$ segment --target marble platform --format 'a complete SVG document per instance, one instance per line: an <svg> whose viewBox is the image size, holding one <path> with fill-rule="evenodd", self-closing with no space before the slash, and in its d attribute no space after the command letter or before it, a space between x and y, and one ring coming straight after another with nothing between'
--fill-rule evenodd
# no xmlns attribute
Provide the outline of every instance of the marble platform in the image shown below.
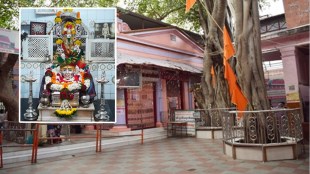
<svg viewBox="0 0 310 174"><path fill-rule="evenodd" d="M77 106L77 111L75 115L71 118L70 119L62 118L57 117L54 113L56 109L60 108L58 107L42 107L42 104L39 104L38 108L37 108L39 113L38 122L54 123L58 122L57 123L61 122L62 123L68 122L69 123L75 122L82 123L86 123L95 122L94 115L95 108L93 103L91 103L88 108L78 107Z"/></svg>

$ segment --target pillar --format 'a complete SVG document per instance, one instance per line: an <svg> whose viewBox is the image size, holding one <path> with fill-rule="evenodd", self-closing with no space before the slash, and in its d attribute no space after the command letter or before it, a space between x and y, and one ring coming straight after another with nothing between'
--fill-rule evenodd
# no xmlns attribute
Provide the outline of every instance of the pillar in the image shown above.
<svg viewBox="0 0 310 174"><path fill-rule="evenodd" d="M282 59L284 76L286 98L288 105L295 103L296 104L300 102L299 90L298 85L298 78L297 63L295 51L295 46L288 46L290 47L285 47L281 49L280 50Z"/></svg>
<svg viewBox="0 0 310 174"><path fill-rule="evenodd" d="M189 87L188 82L182 82L183 87L181 88L183 89L182 92L183 99L182 99L184 110L189 110Z"/></svg>
<svg viewBox="0 0 310 174"><path fill-rule="evenodd" d="M117 89L117 108L116 117L116 121L115 125L108 131L115 132L119 132L130 131L131 129L127 127L126 122L126 117L125 100L125 94L124 89Z"/></svg>
<svg viewBox="0 0 310 174"><path fill-rule="evenodd" d="M168 120L168 111L167 92L166 79L160 79L160 82L156 84L158 84L158 89L156 93L157 95L157 118L156 127L160 127L165 126L161 123L166 123Z"/></svg>

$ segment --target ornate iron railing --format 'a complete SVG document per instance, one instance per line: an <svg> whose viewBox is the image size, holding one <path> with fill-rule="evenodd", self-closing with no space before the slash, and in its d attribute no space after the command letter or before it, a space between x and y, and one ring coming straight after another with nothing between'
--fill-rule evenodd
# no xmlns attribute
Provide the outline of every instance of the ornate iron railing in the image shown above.
<svg viewBox="0 0 310 174"><path fill-rule="evenodd" d="M234 108L211 108L209 109L199 109L195 110L195 111L200 113L200 119L197 120L197 124L198 126L217 127L222 127L222 115L225 114L226 111L231 111L236 109Z"/></svg>
<svg viewBox="0 0 310 174"><path fill-rule="evenodd" d="M8 140L6 141L14 142L19 144L23 144L26 143L27 139L27 132L29 135L29 132L23 131L30 125L26 124L12 121L5 121L3 122L2 123L2 128L7 130L4 130L3 133L3 139ZM8 130L13 130L13 129L17 131L10 131Z"/></svg>
<svg viewBox="0 0 310 174"><path fill-rule="evenodd" d="M223 141L230 143L240 143L261 144L276 143L291 142L293 143L301 141L303 139L302 128L302 117L300 109L278 109L276 110L271 110L249 111L230 111L225 113L222 117L223 137Z"/></svg>

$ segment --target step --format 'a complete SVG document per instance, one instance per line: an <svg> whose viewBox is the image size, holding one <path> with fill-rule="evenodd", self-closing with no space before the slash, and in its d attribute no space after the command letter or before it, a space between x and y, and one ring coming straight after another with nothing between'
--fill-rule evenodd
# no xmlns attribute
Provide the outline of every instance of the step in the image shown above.
<svg viewBox="0 0 310 174"><path fill-rule="evenodd" d="M77 143L75 144L66 144L70 142L64 141L57 146L51 147L39 147L37 157L38 160L46 158L67 155L72 155L84 152L95 151L96 149L96 144L95 139L94 141ZM101 148L103 149L119 147L133 144L137 144L141 143L141 135L133 136L124 136L127 135L134 135L142 133L140 130L134 130L136 131L122 132L120 137L109 138L102 138L102 144ZM32 152L30 147L29 150L18 151L5 153L5 149L4 148L3 159L4 165L7 164L27 161L31 162L31 156ZM166 131L162 128L156 128L152 129L148 129L144 130L144 142L149 142L167 138ZM102 136L107 136L105 131Z"/></svg>

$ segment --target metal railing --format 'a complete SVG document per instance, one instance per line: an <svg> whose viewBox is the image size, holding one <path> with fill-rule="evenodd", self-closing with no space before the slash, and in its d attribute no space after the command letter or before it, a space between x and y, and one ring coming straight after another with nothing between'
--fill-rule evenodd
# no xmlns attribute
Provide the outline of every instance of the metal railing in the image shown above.
<svg viewBox="0 0 310 174"><path fill-rule="evenodd" d="M28 127L30 130L31 124L25 124L13 121L9 121L5 120L6 121L1 122L2 128L4 129L2 133L3 139L8 141L13 142L20 144L23 144L27 142L27 135L29 132L27 133L27 131L22 131ZM8 131L14 129L16 131Z"/></svg>
<svg viewBox="0 0 310 174"><path fill-rule="evenodd" d="M20 125L27 125L23 123L10 122L6 121L5 120L5 124L2 129L1 127L0 130L0 168L3 168L3 152L4 154L3 148L14 147L32 147L31 162L32 163L37 163L37 157L39 145L40 141L53 140L60 140L64 139L69 140L73 139L90 138L94 138L96 141L96 152L101 152L102 150L102 139L105 138L128 137L126 136L140 136L140 143L144 145L144 130L145 124L136 124L136 125L141 131L141 133L137 133L128 135L112 136L103 136L102 132L106 127L110 127L112 125L102 124L94 124L96 132L95 135L72 136L69 134L65 136L61 137L52 137L54 136L41 137L38 135L40 131L40 125L48 125L46 124L32 124L34 125L32 129L31 128L27 129L26 127L12 127L7 126L9 123L15 125L13 124ZM30 131L33 136L33 137L30 142L26 142L29 144L25 144L25 140L19 144L7 144L9 143L3 141L3 138L7 136L5 134L9 133L12 132L19 132L23 134L23 135ZM68 127L71 124L67 124Z"/></svg>
<svg viewBox="0 0 310 174"><path fill-rule="evenodd" d="M222 127L222 116L224 115L226 111L232 111L236 109L234 108L211 108L209 109L196 109L195 111L200 113L200 119L198 119L196 123L198 125L196 126L214 127Z"/></svg>
<svg viewBox="0 0 310 174"><path fill-rule="evenodd" d="M230 111L223 115L222 120L223 124L223 141L227 143L236 144L241 144L239 143L248 144L260 144L281 143L285 142L290 143L297 143L303 139L302 128L302 115L300 109L279 109L275 110L269 110L247 111Z"/></svg>
<svg viewBox="0 0 310 174"><path fill-rule="evenodd" d="M32 147L31 163L36 163L37 159L38 135L38 124L34 127L36 128L17 127L9 127L6 125L11 124L21 125L21 123L17 123L6 121L5 120L4 125L1 129L0 127L0 168L3 168L3 147ZM7 132L8 133L10 134L16 132L14 133L18 132L24 134L25 136L26 132L30 132L32 134L33 138L31 142L29 142L26 144L23 142L17 142L20 144L8 144L4 143L3 138Z"/></svg>

